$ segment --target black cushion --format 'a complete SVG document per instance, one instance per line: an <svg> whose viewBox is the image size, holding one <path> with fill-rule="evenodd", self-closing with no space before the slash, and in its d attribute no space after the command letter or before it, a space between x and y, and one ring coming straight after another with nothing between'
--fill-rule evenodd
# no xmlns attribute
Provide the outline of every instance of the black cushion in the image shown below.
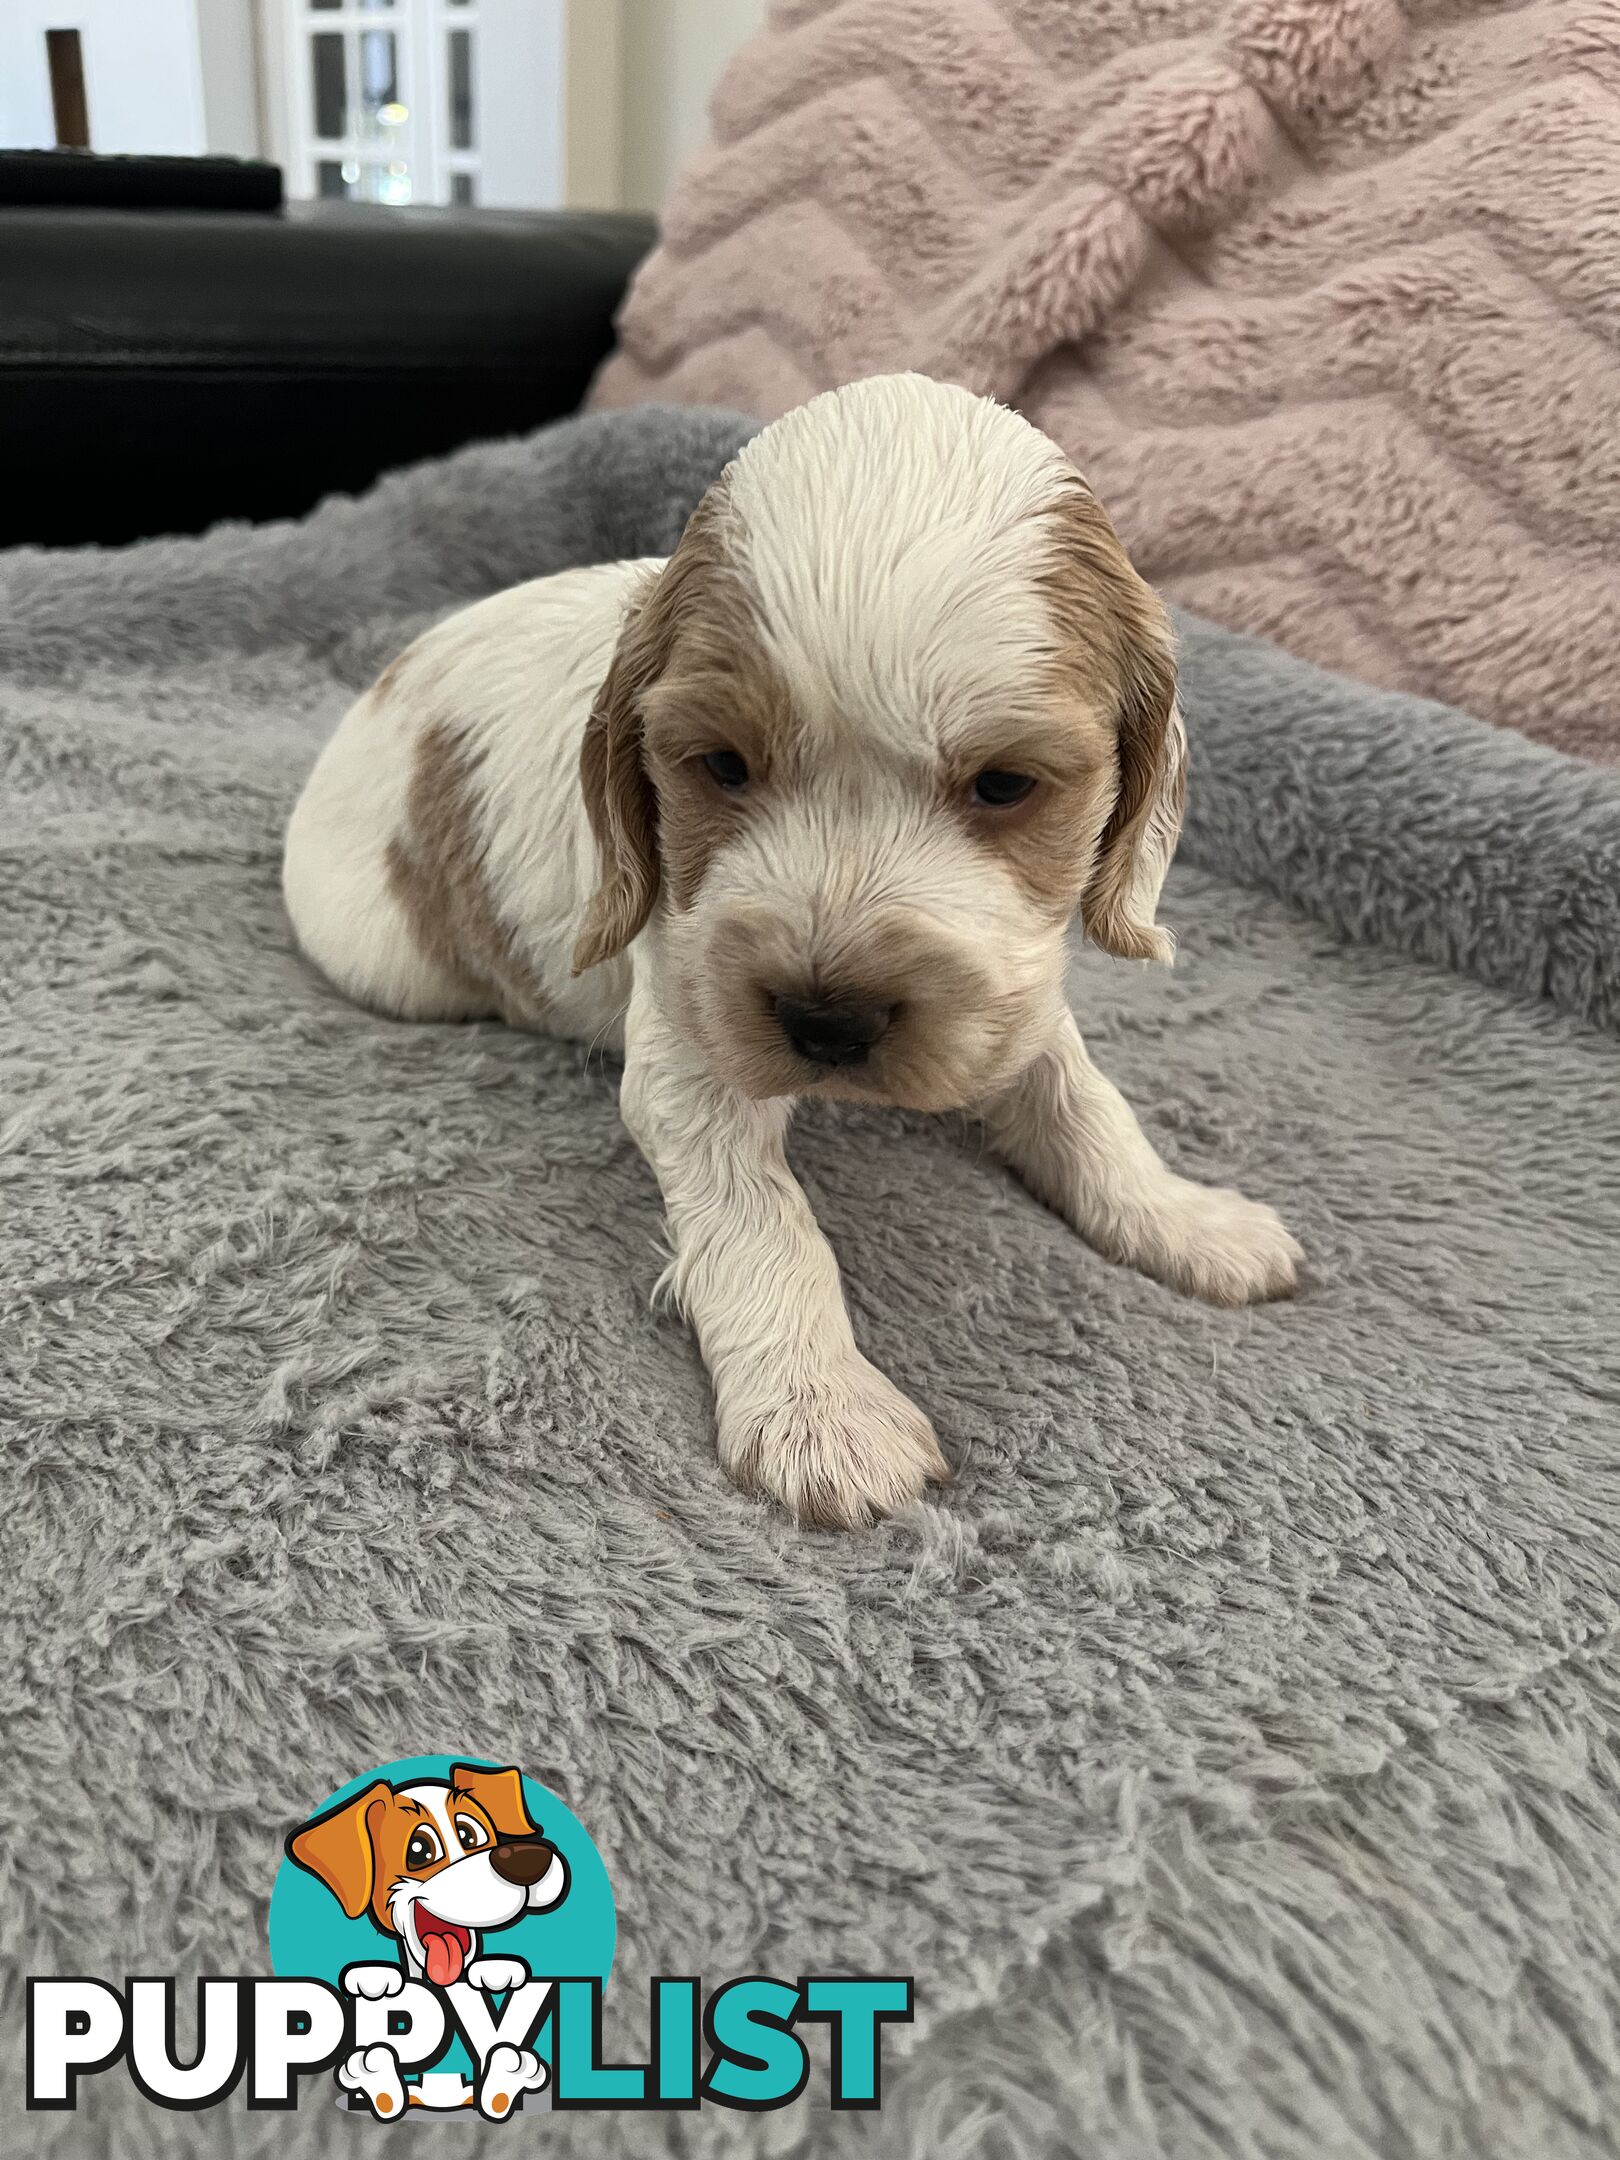
<svg viewBox="0 0 1620 2160"><path fill-rule="evenodd" d="M320 203L273 215L12 208L0 214L0 544L121 541L152 533L198 531L219 519L297 516L331 490L359 490L384 470L478 439L521 432L574 409L612 340L613 316L632 270L653 239L651 221L633 216L388 209Z"/></svg>
<svg viewBox="0 0 1620 2160"><path fill-rule="evenodd" d="M279 210L284 198L281 168L266 161L215 156L105 155L66 149L48 150L0 150L0 207L66 205L85 207Z"/></svg>

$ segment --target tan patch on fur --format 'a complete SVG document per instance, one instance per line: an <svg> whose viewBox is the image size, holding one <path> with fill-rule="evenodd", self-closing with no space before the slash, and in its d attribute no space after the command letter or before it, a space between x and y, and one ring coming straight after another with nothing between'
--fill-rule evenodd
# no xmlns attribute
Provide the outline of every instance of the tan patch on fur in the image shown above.
<svg viewBox="0 0 1620 2160"><path fill-rule="evenodd" d="M952 770L949 785L964 822L977 843L1003 863L1026 897L1052 921L1066 924L1082 899L1091 875L1098 842L1116 793L1111 729L1091 723L1078 733L1078 752L1066 761L1040 754L1039 746L1010 746L971 768ZM1032 774L1038 784L1027 801L1001 810L976 808L971 801L973 778L987 766ZM1076 749L1076 732L1072 715L1054 716L1052 735Z"/></svg>
<svg viewBox="0 0 1620 2160"><path fill-rule="evenodd" d="M646 759L659 798L664 885L671 908L681 913L691 906L716 853L735 832L745 812L745 796L724 790L705 769L703 758L715 750L734 750L748 764L750 797L767 786L795 729L787 689L771 666L745 608L739 607L733 621L704 623L701 636L712 660L722 637L729 641L726 669L668 675L647 697Z"/></svg>
<svg viewBox="0 0 1620 2160"><path fill-rule="evenodd" d="M1150 894L1179 832L1185 785L1183 746L1174 712L1176 677L1173 636L1164 606L1133 568L1100 504L1078 475L1046 516L1056 544L1040 585L1060 635L1060 651L1054 670L1054 689L1068 704L1115 715L1117 784L1096 845L1094 867L1081 898L1081 917L1091 938L1121 958L1168 959L1170 942L1152 923ZM1077 804L1066 830L1053 836L1053 851L1082 839L1094 806Z"/></svg>
<svg viewBox="0 0 1620 2160"><path fill-rule="evenodd" d="M391 839L385 858L390 886L423 953L474 997L488 997L492 1011L517 1024L532 1023L544 1013L546 998L539 977L516 949L512 931L497 912L484 872L485 846L473 782L479 760L445 723L432 723L419 736L407 798L405 831Z"/></svg>
<svg viewBox="0 0 1620 2160"><path fill-rule="evenodd" d="M819 947L813 978L806 975L793 928L769 899L730 906L717 922L707 950L710 973L729 990L721 1012L711 1014L699 998L690 1016L714 1068L743 1093L759 1099L795 1094L936 1111L955 1107L985 1091L985 1076L977 1072L964 1090L960 1062L963 1015L971 1015L982 1065L994 1072L1028 1015L1020 984L1003 984L983 956L941 940L936 925L904 908L851 915L842 933ZM768 992L895 1006L897 1019L865 1065L812 1072L792 1053L770 1008Z"/></svg>
<svg viewBox="0 0 1620 2160"><path fill-rule="evenodd" d="M722 477L697 505L672 556L631 608L587 726L580 752L580 780L603 871L574 955L575 975L622 951L641 930L662 891L675 909L689 907L714 854L734 828L735 807L699 762L709 751L735 749L747 757L750 773L762 774L772 736L783 726L786 698L759 645L749 601L728 545L726 483Z"/></svg>
<svg viewBox="0 0 1620 2160"><path fill-rule="evenodd" d="M414 646L405 653L399 655L386 666L372 688L372 699L379 701L388 698L398 688L407 664L415 650Z"/></svg>

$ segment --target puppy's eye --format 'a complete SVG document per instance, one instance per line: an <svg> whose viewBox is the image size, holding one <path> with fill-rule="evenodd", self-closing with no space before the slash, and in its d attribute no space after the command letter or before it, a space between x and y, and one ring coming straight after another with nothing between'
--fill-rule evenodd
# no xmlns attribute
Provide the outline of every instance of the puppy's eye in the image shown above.
<svg viewBox="0 0 1620 2160"><path fill-rule="evenodd" d="M1035 782L1032 776L1006 770L991 768L980 772L973 783L972 798L977 806L997 809L1010 807L1025 799L1033 789Z"/></svg>
<svg viewBox="0 0 1620 2160"><path fill-rule="evenodd" d="M490 1842L483 1825L475 1819L465 1814L455 1816L454 1825L459 1843L464 1851L471 1852L482 1848Z"/></svg>
<svg viewBox="0 0 1620 2160"><path fill-rule="evenodd" d="M747 783L749 776L747 763L741 755L730 749L709 752L703 759L704 767L718 785L729 790L739 789Z"/></svg>
<svg viewBox="0 0 1620 2160"><path fill-rule="evenodd" d="M442 1850L436 1834L426 1827L419 1827L412 1835L407 1845L404 1862L409 1869L417 1870L431 1865L442 1856Z"/></svg>

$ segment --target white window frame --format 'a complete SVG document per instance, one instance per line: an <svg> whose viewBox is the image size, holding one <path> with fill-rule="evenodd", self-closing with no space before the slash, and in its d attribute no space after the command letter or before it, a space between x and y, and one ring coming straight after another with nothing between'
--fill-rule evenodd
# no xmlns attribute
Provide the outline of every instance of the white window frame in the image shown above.
<svg viewBox="0 0 1620 2160"><path fill-rule="evenodd" d="M264 18L267 106L273 147L292 197L317 196L321 163L336 162L350 168L387 163L359 135L358 33L391 30L396 38L397 97L409 113L400 141L414 203L451 203L456 175L467 175L480 206L559 208L565 199L567 0L394 0L393 7L366 7L357 0L319 9L306 0L267 0ZM314 133L310 40L325 31L345 37L346 136L323 139ZM465 150L451 145L448 37L456 29L470 32L473 42L473 144Z"/></svg>

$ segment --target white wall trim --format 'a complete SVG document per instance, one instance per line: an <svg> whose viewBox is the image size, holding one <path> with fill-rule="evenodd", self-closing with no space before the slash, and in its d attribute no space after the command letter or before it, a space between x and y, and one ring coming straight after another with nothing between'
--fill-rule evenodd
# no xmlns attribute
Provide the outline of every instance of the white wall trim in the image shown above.
<svg viewBox="0 0 1620 2160"><path fill-rule="evenodd" d="M409 165L412 202L450 202L454 175L468 173L481 206L554 208L565 201L566 63L566 0L474 0L466 8L438 0L399 0L392 10L361 11L353 0L336 9L312 12L306 0L261 0L263 73L273 153L283 165L289 196L304 197L316 193L318 168L324 161L379 173L377 139L363 136L355 68L367 34L392 34L396 41L397 101L407 109L390 134L399 164ZM342 143L322 143L314 136L310 97L311 35L344 36L348 74L348 132ZM451 142L448 124L447 41L458 32L472 35L474 144L464 149Z"/></svg>

